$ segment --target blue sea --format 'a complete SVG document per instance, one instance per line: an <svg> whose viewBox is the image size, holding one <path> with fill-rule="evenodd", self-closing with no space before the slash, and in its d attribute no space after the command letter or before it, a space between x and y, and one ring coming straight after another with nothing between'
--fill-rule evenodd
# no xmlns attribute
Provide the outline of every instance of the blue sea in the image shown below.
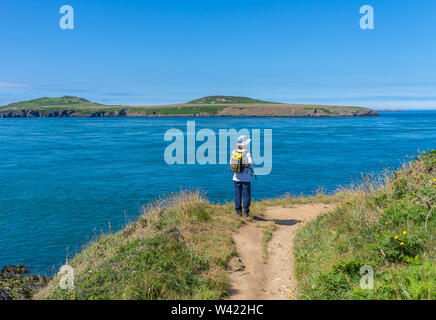
<svg viewBox="0 0 436 320"><path fill-rule="evenodd" d="M385 168L396 168L420 151L436 148L436 111L407 111L403 112L381 112L381 117L343 118L107 118L54 118L0 119L0 267L9 264L26 264L35 272L50 274L83 246L102 232L107 232L110 224L112 231L118 230L138 215L140 207L157 196L187 188L198 188L204 190L211 201L219 203L233 200L232 175L227 164L168 165L164 159L164 150L172 142L164 141L164 134L168 129L177 128L186 133L187 121L195 121L197 130L208 128L218 133L218 129L272 129L272 172L268 175L259 177L252 185L253 199L260 199L282 196L286 193L311 195L321 188L329 192L360 177L362 173L378 172Z"/></svg>

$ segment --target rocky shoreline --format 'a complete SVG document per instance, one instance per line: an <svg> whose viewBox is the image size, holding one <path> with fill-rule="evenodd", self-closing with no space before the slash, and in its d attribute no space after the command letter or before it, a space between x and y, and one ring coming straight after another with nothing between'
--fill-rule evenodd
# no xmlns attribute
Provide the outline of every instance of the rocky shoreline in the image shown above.
<svg viewBox="0 0 436 320"><path fill-rule="evenodd" d="M121 117L128 116L128 109L124 109L119 111L109 111L111 112L100 111L92 113L85 113L78 111L70 109L52 111L40 110L34 110L22 109L20 110L8 110L0 111L0 118L24 118L47 117Z"/></svg>
<svg viewBox="0 0 436 320"><path fill-rule="evenodd" d="M34 293L41 288L47 285L49 278L39 275L32 274L28 268L22 265L10 265L1 269L0 274L0 300L26 300L31 299Z"/></svg>

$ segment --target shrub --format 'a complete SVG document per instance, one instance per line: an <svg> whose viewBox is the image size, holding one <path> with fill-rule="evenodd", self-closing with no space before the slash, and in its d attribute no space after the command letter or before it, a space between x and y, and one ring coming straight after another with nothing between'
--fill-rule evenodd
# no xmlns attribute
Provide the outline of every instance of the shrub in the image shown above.
<svg viewBox="0 0 436 320"><path fill-rule="evenodd" d="M353 295L355 299L381 299L385 300L390 299L404 299L419 300L421 299L436 300L436 266L428 260L423 262L420 258L416 258L408 261L414 261L410 265L404 268L391 269L385 270L378 276L379 278L375 283L374 290L365 290L358 287L354 288Z"/></svg>
<svg viewBox="0 0 436 320"><path fill-rule="evenodd" d="M405 235L400 232L394 233L390 231L386 231L380 233L377 238L374 248L380 254L390 262L396 262L407 261L406 258L410 257L414 257L421 254L425 247L424 241L414 235L409 233Z"/></svg>
<svg viewBox="0 0 436 320"><path fill-rule="evenodd" d="M384 212L380 220L380 224L401 225L405 225L407 222L412 221L416 223L421 223L425 221L428 211L424 205L411 202L407 200L400 200L389 203L384 210Z"/></svg>
<svg viewBox="0 0 436 320"><path fill-rule="evenodd" d="M349 260L347 261L340 261L333 266L331 270L320 275L313 283L310 290L307 293L306 298L313 299L351 299L350 292L360 281L360 268L364 265L360 262L355 260Z"/></svg>

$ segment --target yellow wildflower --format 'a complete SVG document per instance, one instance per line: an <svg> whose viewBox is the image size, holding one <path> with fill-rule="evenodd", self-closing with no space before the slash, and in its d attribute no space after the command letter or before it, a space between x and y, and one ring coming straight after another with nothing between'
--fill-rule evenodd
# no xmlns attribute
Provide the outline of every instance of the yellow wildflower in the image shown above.
<svg viewBox="0 0 436 320"><path fill-rule="evenodd" d="M401 241L400 246L403 246L404 244L404 242L402 242Z"/></svg>
<svg viewBox="0 0 436 320"><path fill-rule="evenodd" d="M407 234L407 231L403 231L402 234L405 235Z"/></svg>
<svg viewBox="0 0 436 320"><path fill-rule="evenodd" d="M397 234L394 238L394 239L398 239L399 237Z"/></svg>

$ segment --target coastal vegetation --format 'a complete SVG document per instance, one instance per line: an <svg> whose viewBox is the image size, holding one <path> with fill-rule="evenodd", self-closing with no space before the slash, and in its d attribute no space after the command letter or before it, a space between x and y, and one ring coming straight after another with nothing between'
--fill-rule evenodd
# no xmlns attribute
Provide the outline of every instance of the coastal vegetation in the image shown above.
<svg viewBox="0 0 436 320"><path fill-rule="evenodd" d="M143 208L144 214L135 222L128 225L117 234L106 234L86 248L69 263L75 270L74 290L62 290L59 285L59 278L53 279L49 285L37 294L35 298L56 299L217 299L226 295L229 285L226 273L226 267L231 257L236 255L231 236L238 228L241 220L234 217L230 205L219 206L211 204L199 191L186 191L161 198Z"/></svg>
<svg viewBox="0 0 436 320"><path fill-rule="evenodd" d="M318 218L304 227L297 235L295 242L296 276L299 281L299 297L305 299L436 299L436 208L435 204L436 194L436 150L424 152L412 162L405 164L401 170L386 170L379 176L365 177L361 183L354 184L339 193L343 199L335 210ZM363 289L360 285L362 265L371 267L374 272L374 290Z"/></svg>

